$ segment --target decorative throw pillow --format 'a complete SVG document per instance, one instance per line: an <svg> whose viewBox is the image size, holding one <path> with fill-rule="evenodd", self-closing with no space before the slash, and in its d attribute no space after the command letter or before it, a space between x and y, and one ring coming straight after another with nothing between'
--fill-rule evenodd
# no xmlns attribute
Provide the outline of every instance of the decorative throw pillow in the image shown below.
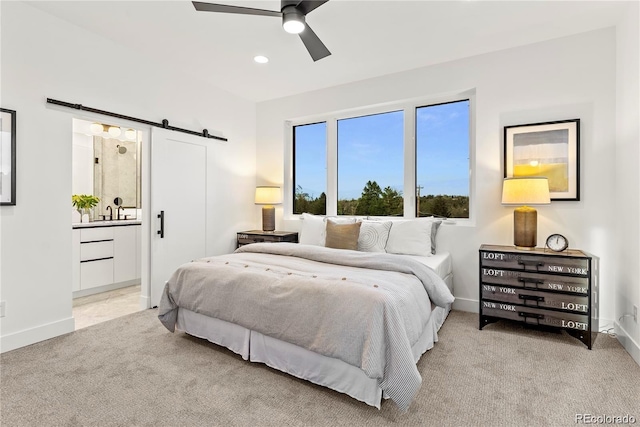
<svg viewBox="0 0 640 427"><path fill-rule="evenodd" d="M328 219L326 225L326 239L325 246L331 248L357 250L358 248L358 239L360 232L361 224L360 222L344 224L337 223L330 219Z"/></svg>
<svg viewBox="0 0 640 427"><path fill-rule="evenodd" d="M439 226L441 221L436 221L424 219L415 219L417 220L398 221L394 221L392 225L386 247L386 252L400 254L431 256L435 251L435 232Z"/></svg>
<svg viewBox="0 0 640 427"><path fill-rule="evenodd" d="M363 220L358 239L358 250L366 252L385 252L385 248L392 225L392 221L375 221Z"/></svg>
<svg viewBox="0 0 640 427"><path fill-rule="evenodd" d="M437 232L443 220L433 216L429 217L424 217L412 220L406 219L397 219L392 220L392 224L401 222L416 221L421 221L432 222L431 231L430 244L431 250L431 254L436 254L437 247L436 246L436 242ZM370 216L366 218L369 220L389 220L390 217L376 217Z"/></svg>
<svg viewBox="0 0 640 427"><path fill-rule="evenodd" d="M302 225L299 238L299 243L302 244L321 246L325 245L325 217L306 213L301 214L302 220Z"/></svg>

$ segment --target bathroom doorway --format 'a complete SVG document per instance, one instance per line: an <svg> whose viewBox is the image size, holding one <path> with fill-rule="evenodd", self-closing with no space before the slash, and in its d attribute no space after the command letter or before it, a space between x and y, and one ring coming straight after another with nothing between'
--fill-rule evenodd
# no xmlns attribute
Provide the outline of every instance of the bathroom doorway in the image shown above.
<svg viewBox="0 0 640 427"><path fill-rule="evenodd" d="M72 189L70 209L73 266L72 281L73 316L78 329L148 308L148 287L143 284L144 245L143 216L143 143L149 130L141 130L102 120L73 119L72 157Z"/></svg>

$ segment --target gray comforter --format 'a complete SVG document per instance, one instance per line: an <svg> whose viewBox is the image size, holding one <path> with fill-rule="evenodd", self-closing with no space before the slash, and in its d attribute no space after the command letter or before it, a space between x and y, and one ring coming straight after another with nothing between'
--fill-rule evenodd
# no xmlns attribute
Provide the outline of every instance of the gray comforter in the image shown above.
<svg viewBox="0 0 640 427"><path fill-rule="evenodd" d="M402 410L406 410L420 387L421 379L410 348L421 335L431 313L431 301L442 308L455 300L441 278L428 267L410 258L391 254L369 253L287 243L244 245L232 254L200 259L179 267L166 284L159 307L159 319L167 329L174 332L178 307L237 324L329 357L337 358L362 369L368 377L378 380L381 388Z"/></svg>

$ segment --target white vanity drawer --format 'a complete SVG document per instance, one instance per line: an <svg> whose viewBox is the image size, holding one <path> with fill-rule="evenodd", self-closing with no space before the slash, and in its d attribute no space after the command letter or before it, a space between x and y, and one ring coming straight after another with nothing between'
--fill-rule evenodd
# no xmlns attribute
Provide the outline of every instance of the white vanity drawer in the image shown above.
<svg viewBox="0 0 640 427"><path fill-rule="evenodd" d="M93 228L85 228L81 229L81 242L87 242L103 240L111 240L114 238L113 229L112 227L97 227Z"/></svg>
<svg viewBox="0 0 640 427"><path fill-rule="evenodd" d="M80 267L80 275L81 289L86 289L105 285L113 283L113 258L94 261L81 262Z"/></svg>
<svg viewBox="0 0 640 427"><path fill-rule="evenodd" d="M114 244L112 239L108 241L101 241L85 243L80 243L80 259L82 263L82 261L93 260L112 257L114 256Z"/></svg>

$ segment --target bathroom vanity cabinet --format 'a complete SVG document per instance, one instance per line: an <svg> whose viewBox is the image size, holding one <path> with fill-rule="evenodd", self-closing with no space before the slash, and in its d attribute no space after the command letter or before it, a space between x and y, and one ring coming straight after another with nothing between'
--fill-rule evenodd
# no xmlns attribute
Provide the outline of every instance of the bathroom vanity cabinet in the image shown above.
<svg viewBox="0 0 640 427"><path fill-rule="evenodd" d="M73 270L72 281L74 298L139 283L141 275L140 263L141 241L141 226L140 221L107 221L85 224L74 224L72 233L73 237Z"/></svg>

